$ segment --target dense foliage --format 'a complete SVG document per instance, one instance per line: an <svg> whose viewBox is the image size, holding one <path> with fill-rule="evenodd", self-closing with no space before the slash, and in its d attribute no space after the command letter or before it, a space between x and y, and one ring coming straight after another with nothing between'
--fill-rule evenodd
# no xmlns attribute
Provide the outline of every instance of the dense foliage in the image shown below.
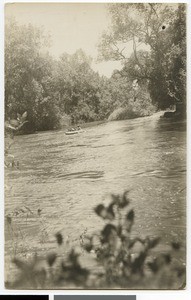
<svg viewBox="0 0 191 300"><path fill-rule="evenodd" d="M69 55L65 53L61 56L58 62L56 63L53 74L53 82L55 94L58 96L58 105L60 109L61 113L65 113L71 116L73 123L76 123L80 120L87 122L99 119L100 86L101 80L98 74L94 72L91 68L91 58L86 56L82 50L77 50L74 55Z"/></svg>
<svg viewBox="0 0 191 300"><path fill-rule="evenodd" d="M60 118L68 114L74 123L80 120L85 121L97 120L99 117L99 91L100 77L90 67L91 60L80 50L73 55L63 54L58 61L54 61L50 55L46 52L47 42L49 38L44 36L43 31L30 25L19 25L12 19L7 21L5 32L5 111L6 119L15 119L17 113L28 112L28 124L26 124L29 130L45 130L59 127Z"/></svg>
<svg viewBox="0 0 191 300"><path fill-rule="evenodd" d="M138 79L139 83L148 81L148 90L153 102L157 104L158 108L165 109L175 104L178 112L180 113L180 117L185 114L186 98L186 19L185 4L178 4L140 3L138 4L110 4L109 9L112 20L112 24L110 30L104 33L99 46L100 52L100 59L109 60L121 60L124 65L121 74L129 78ZM133 53L128 60L128 46L131 42L133 46ZM144 47L148 49L147 51L139 50L140 45L144 50Z"/></svg>
<svg viewBox="0 0 191 300"><path fill-rule="evenodd" d="M52 65L52 59L46 52L41 51L47 44L47 38L45 37L40 29L36 28L29 24L28 26L23 25L19 25L12 19L6 23L5 32L5 114L6 118L14 119L17 113L22 113L27 110L28 114L28 122L26 125L29 130L43 130L53 128L58 122L56 109L57 109L53 96L49 89L49 83L51 79Z"/></svg>
<svg viewBox="0 0 191 300"><path fill-rule="evenodd" d="M91 69L91 58L86 55L82 50L78 50L72 56L64 52L58 60L55 60L48 54L47 49L50 38L44 35L43 31L31 25L20 25L14 20L8 18L5 28L5 116L6 120L16 120L17 113L28 112L28 123L22 128L30 131L54 129L63 124L94 121L106 118L102 111L103 103L100 106L101 98L101 94L106 85L103 86L102 81L106 82L108 78L102 78L95 72Z"/></svg>
<svg viewBox="0 0 191 300"><path fill-rule="evenodd" d="M42 30L31 25L20 25L13 19L7 19L5 26L5 120L16 119L16 114L28 111L28 123L22 128L29 131L44 130L58 128L64 124L95 121L107 119L111 115L110 119L123 119L149 115L155 110L150 101L160 109L165 109L175 104L181 118L185 114L186 100L186 22L185 4L151 4L147 3L131 4L108 4L111 20L111 29L103 34L99 47L99 58L103 60L120 60L124 63L121 71L114 71L111 78L102 77L91 68L92 59L79 49L72 56L64 52L58 60L53 59L48 52L50 37L45 35ZM133 44L133 52L129 58L128 46Z"/></svg>

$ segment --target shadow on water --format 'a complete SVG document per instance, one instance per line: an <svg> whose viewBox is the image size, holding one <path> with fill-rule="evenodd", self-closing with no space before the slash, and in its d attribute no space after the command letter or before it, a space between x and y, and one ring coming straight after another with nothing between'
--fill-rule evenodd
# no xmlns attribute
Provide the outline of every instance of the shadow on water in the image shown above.
<svg viewBox="0 0 191 300"><path fill-rule="evenodd" d="M158 121L158 127L157 125L156 130L164 132L162 131L177 131L184 132L186 131L187 123L186 125L186 120L182 121L176 121L176 122L171 120L171 119L164 118L160 118Z"/></svg>

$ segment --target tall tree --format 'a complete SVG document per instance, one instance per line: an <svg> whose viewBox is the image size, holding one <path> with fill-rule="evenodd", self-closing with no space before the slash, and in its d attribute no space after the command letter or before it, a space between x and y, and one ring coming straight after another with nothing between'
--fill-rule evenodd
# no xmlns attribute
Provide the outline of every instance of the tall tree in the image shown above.
<svg viewBox="0 0 191 300"><path fill-rule="evenodd" d="M184 28L185 20L185 15L182 7L181 14L177 4L149 3L123 4L109 4L109 10L111 17L111 26L108 32L104 33L99 46L100 54L99 58L107 60L120 60L127 64L128 58L128 49L129 45L133 45L133 52L134 60L131 59L131 67L133 62L134 66L140 78L149 80L149 89L153 102L157 104L159 108L168 108L172 103L177 103L177 99L169 93L169 83L166 77L167 68L164 68L165 62L167 58L167 53L170 52L174 42L173 39L176 35L176 31L175 26L177 19L183 23L182 25ZM146 59L142 59L138 52L138 50L141 45L146 45L150 49ZM181 47L185 49L185 44L181 42ZM179 44L183 36L179 36Z"/></svg>
<svg viewBox="0 0 191 300"><path fill-rule="evenodd" d="M74 123L78 122L80 120L87 121L91 121L95 120L99 118L100 84L100 79L99 75L92 70L91 65L91 58L86 55L82 50L78 50L72 55L64 53L60 58L56 65L54 72L54 84L58 99L60 108L62 112L70 115Z"/></svg>
<svg viewBox="0 0 191 300"><path fill-rule="evenodd" d="M56 107L52 96L49 92L49 86L48 82L51 80L52 68L52 60L48 53L44 52L48 42L48 38L44 34L42 30L31 25L20 25L13 19L8 19L5 25L5 112L6 118L15 118L16 114L26 111L28 112L28 120L27 127L31 130L41 130L53 128L57 124Z"/></svg>
<svg viewBox="0 0 191 300"><path fill-rule="evenodd" d="M167 50L165 54L165 58L163 62L163 67L165 71L165 76L167 83L168 89L168 93L173 100L176 104L178 112L183 116L185 116L186 110L186 6L183 4L179 4L175 19L171 26L168 33L168 40L171 40L171 47Z"/></svg>

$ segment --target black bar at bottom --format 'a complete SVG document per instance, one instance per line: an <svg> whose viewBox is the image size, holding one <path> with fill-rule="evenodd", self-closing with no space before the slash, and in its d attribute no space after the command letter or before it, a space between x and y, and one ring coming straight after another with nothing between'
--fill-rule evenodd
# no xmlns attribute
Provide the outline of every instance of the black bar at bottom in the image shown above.
<svg viewBox="0 0 191 300"><path fill-rule="evenodd" d="M0 300L49 300L49 296L47 295L0 295Z"/></svg>

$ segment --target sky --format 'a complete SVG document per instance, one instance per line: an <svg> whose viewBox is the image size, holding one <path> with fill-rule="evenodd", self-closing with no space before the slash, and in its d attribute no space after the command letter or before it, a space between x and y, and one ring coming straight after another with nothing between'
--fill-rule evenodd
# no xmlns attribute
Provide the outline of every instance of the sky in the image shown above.
<svg viewBox="0 0 191 300"><path fill-rule="evenodd" d="M109 77L114 69L120 69L121 65L120 62L111 62L113 61L97 63L96 61L98 53L96 47L103 31L107 29L109 24L110 20L107 10L106 4L102 3L8 3L5 8L5 17L14 16L17 21L22 24L26 24L30 23L36 26L43 27L46 32L50 33L52 42L49 51L56 59L64 52L72 54L79 48L83 49L85 53L93 57L92 68L100 74Z"/></svg>

